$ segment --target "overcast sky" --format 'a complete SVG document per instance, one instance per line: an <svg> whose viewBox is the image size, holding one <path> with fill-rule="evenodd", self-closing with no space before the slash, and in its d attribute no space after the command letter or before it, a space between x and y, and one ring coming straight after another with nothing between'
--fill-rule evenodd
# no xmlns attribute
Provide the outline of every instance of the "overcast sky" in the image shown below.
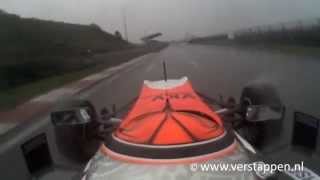
<svg viewBox="0 0 320 180"><path fill-rule="evenodd" d="M170 40L183 38L187 33L199 36L203 36L261 24L267 24L320 17L320 0L0 0L0 8L8 12L18 14L24 17L34 17L53 20L85 24L96 23L105 30L112 33L116 30L123 32L123 12L126 11L128 26L129 40L136 42L145 34L156 32L161 32L165 35L161 39Z"/></svg>

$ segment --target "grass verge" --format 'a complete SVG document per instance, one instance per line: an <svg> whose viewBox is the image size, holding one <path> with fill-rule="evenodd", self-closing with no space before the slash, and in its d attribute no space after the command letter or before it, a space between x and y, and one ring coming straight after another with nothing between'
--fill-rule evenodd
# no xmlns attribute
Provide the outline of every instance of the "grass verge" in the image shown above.
<svg viewBox="0 0 320 180"><path fill-rule="evenodd" d="M45 93L53 89L61 87L74 81L79 80L89 75L120 64L128 61L139 56L146 54L151 52L158 51L164 47L153 49L148 49L142 48L144 49L131 50L127 52L121 52L110 54L102 55L100 54L94 59L100 62L96 65L82 70L72 72L64 73L65 74L50 77L24 85L14 88L3 91L0 91L0 111L6 111L12 109L18 105L32 98Z"/></svg>

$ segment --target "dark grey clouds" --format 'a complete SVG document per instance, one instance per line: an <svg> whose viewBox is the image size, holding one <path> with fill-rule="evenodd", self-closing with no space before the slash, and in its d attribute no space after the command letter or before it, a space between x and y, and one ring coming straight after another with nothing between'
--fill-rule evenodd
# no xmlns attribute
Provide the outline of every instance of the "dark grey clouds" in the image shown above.
<svg viewBox="0 0 320 180"><path fill-rule="evenodd" d="M320 0L0 0L0 8L12 13L15 13L25 17L35 17L60 21L87 24L94 23L98 24L107 31L112 32L119 29L123 32L122 13L125 9L127 15L130 40L137 42L139 38L145 34L160 31L164 33L163 39L169 40L182 38L187 33L203 36L225 31L229 31L249 26L289 21L301 19L307 19L316 17L320 17Z"/></svg>

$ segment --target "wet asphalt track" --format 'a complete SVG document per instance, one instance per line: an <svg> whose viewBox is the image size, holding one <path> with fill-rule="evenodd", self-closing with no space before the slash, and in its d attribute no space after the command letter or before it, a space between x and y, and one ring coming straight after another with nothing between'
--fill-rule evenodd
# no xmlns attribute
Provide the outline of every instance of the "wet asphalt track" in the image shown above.
<svg viewBox="0 0 320 180"><path fill-rule="evenodd" d="M158 80L163 79L162 61L167 63L168 78L179 78L186 75L191 81L195 89L210 96L214 97L219 95L239 97L242 89L246 84L256 81L266 81L272 83L278 90L283 101L287 108L286 118L284 125L284 136L275 142L275 146L291 143L290 141L292 130L293 115L294 111L300 111L320 118L320 59L314 57L298 56L267 51L259 50L242 49L231 47L178 44L174 44L158 53L154 53L143 57L145 59L129 69L108 79L107 79L81 95L82 96L90 99L98 108L105 107L110 108L114 103L119 107L124 105L137 96L144 80ZM282 157L286 159L290 159L290 157ZM310 161L307 159L301 158L303 160Z"/></svg>
<svg viewBox="0 0 320 180"><path fill-rule="evenodd" d="M293 109L314 115L320 118L320 58L306 57L283 54L265 51L256 51L245 49L238 49L230 47L177 44L172 45L160 52L145 56L143 61L131 68L104 81L82 95L88 97L96 103L100 105L104 104L110 106L114 103L120 106L126 103L137 95L144 80L158 80L163 78L162 62L165 61L167 65L168 78L179 78L186 75L191 81L195 89L213 97L219 94L226 96L232 96L239 97L242 89L246 84L256 81L266 81L272 83L279 91L283 101L289 109Z"/></svg>

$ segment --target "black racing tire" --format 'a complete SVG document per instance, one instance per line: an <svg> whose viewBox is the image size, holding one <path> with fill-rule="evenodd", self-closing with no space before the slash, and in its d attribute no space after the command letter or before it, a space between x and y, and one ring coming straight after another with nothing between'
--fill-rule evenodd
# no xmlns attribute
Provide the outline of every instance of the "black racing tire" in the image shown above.
<svg viewBox="0 0 320 180"><path fill-rule="evenodd" d="M274 87L270 84L266 83L257 83L246 86L243 90L240 98L241 114L245 120L245 115L248 105L267 105L272 109L279 112L283 110L283 106L280 98L278 93ZM273 137L273 138L279 135L281 131L282 127L282 121L255 122L251 122L244 120L243 128L239 129L240 134L250 143L256 147L260 148L264 145Z"/></svg>
<svg viewBox="0 0 320 180"><path fill-rule="evenodd" d="M93 120L89 123L85 124L74 125L70 125L54 126L55 138L57 148L60 154L65 158L72 162L79 163L83 163L88 161L96 152L101 142L96 139L97 135L96 133L99 125L96 120L97 116L96 112L93 106L90 102L74 99L69 100L65 101L59 103L55 110L60 110L67 109L71 107L89 107L89 113Z"/></svg>

